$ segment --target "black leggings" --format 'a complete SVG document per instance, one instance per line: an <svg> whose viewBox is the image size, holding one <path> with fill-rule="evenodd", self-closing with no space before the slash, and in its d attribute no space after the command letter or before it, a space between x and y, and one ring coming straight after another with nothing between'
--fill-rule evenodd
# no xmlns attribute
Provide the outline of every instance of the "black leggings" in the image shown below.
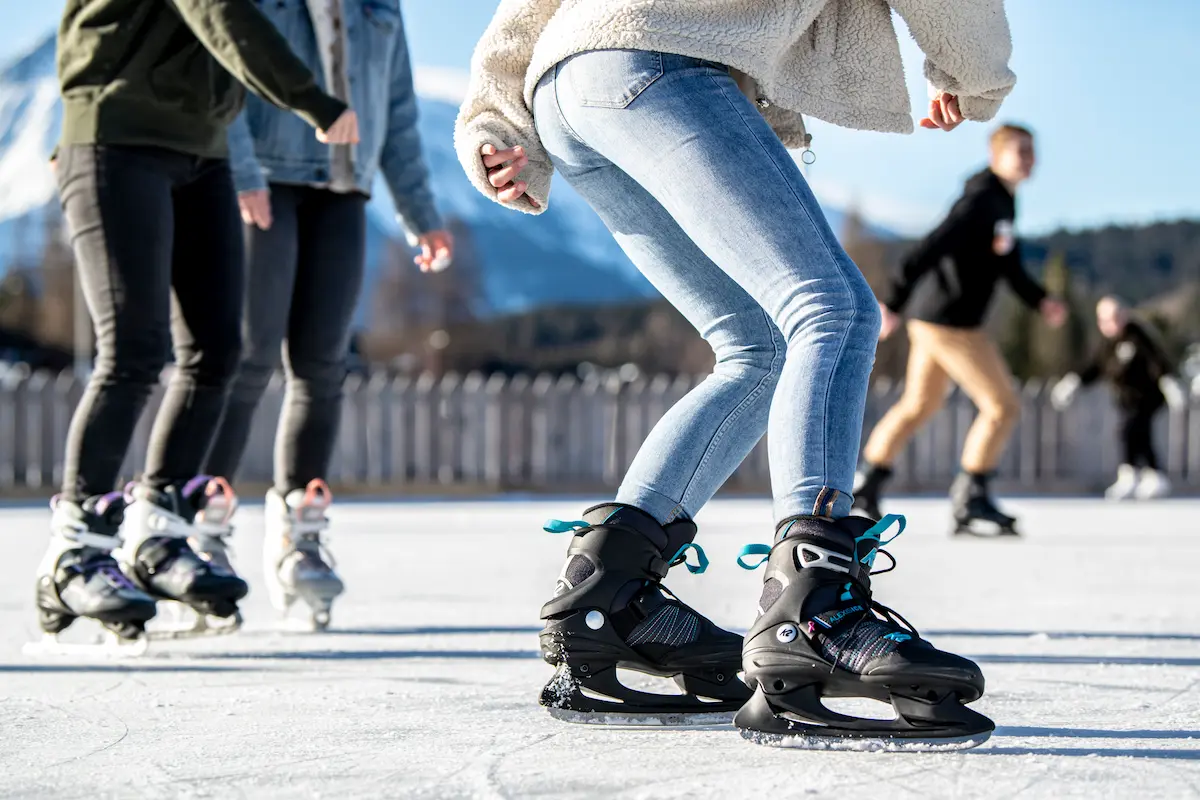
<svg viewBox="0 0 1200 800"><path fill-rule="evenodd" d="M96 366L72 419L68 435L62 490L67 499L76 500L113 490L139 418L172 350L176 366L151 432L143 481L158 489L189 480L201 470L239 357L243 259L239 214L227 161L201 158L161 148L106 145L77 145L61 148L56 168L64 213L73 244L83 292L93 323L97 344Z"/></svg>
<svg viewBox="0 0 1200 800"><path fill-rule="evenodd" d="M365 236L365 195L283 184L270 185L273 223L268 230L246 227L247 265L243 336L245 350L205 472L235 478L257 408L270 378L282 361L286 371L287 389L275 439L274 486L281 494L303 487L312 479L325 477L336 441L352 323L363 280Z"/></svg>
<svg viewBox="0 0 1200 800"><path fill-rule="evenodd" d="M1137 467L1147 467L1155 470L1159 470L1159 463L1153 447L1152 438L1152 428L1153 418L1162 405L1163 404L1145 404L1135 407L1122 409L1121 435L1124 452L1124 463Z"/></svg>

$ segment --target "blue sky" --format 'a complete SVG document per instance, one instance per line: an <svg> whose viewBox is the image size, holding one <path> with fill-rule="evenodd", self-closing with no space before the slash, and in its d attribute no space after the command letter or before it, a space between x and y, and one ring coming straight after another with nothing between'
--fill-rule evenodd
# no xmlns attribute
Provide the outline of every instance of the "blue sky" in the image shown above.
<svg viewBox="0 0 1200 800"><path fill-rule="evenodd" d="M1039 172L1020 197L1020 228L1030 234L1061 226L1082 227L1118 222L1200 217L1200 161L1191 143L1200 127L1200 3L1195 0L1157 0L1141 3L1092 0L1009 0L1007 5L1014 36L1013 66L1019 81L1000 116L1030 125L1039 133ZM983 164L987 127L971 124L949 134L921 131L909 137L848 131L817 122L812 125L817 162L808 174L822 199L840 206L857 203L874 220L911 233L931 224L952 201L964 178ZM403 0L414 61L420 66L466 70L474 44L487 24L496 0ZM59 3L0 0L6 7L4 28L0 33L0 61L18 53L56 25ZM921 113L925 93L919 49L901 32L915 114Z"/></svg>

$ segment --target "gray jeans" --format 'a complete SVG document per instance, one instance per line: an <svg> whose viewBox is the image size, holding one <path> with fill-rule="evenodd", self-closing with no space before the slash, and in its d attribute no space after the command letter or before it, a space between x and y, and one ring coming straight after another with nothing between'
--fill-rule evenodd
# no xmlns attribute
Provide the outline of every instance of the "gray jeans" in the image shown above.
<svg viewBox="0 0 1200 800"><path fill-rule="evenodd" d="M288 387L275 438L274 479L275 489L284 494L326 474L336 438L352 321L363 281L365 238L365 196L283 184L270 186L273 226L266 232L251 226L246 229L247 262L243 333L243 355L205 471L235 479L248 438L255 411L273 372L283 363Z"/></svg>

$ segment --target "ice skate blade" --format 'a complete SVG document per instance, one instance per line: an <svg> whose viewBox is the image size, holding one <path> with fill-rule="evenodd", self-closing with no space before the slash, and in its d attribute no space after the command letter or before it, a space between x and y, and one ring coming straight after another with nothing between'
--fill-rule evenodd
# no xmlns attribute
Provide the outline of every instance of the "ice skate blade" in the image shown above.
<svg viewBox="0 0 1200 800"><path fill-rule="evenodd" d="M813 750L875 752L949 752L974 748L987 741L991 737L991 732L955 737L925 739L890 737L854 737L821 735L817 733L786 734L768 733L743 729L739 731L743 738L758 745L781 748Z"/></svg>
<svg viewBox="0 0 1200 800"><path fill-rule="evenodd" d="M232 618L211 618L206 615L197 615L193 624L189 627L170 627L146 630L146 637L153 641L165 641L213 637L231 635L242 628L243 620L239 611Z"/></svg>
<svg viewBox="0 0 1200 800"><path fill-rule="evenodd" d="M148 650L149 642L144 636L134 640L120 640L114 635L93 643L62 642L54 634L45 634L41 639L23 644L22 653L27 656L38 657L86 657L112 659L135 659L145 655Z"/></svg>
<svg viewBox="0 0 1200 800"><path fill-rule="evenodd" d="M552 707L547 707L548 714L557 720L568 723L620 728L633 727L707 728L731 725L736 712L666 713L623 713L583 711Z"/></svg>

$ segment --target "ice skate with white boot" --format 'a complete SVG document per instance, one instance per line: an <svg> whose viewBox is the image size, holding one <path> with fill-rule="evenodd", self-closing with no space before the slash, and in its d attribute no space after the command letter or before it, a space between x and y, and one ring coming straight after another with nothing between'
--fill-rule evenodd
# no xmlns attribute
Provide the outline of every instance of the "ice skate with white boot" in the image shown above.
<svg viewBox="0 0 1200 800"><path fill-rule="evenodd" d="M952 750L976 746L991 736L993 721L965 706L982 696L985 681L976 663L935 648L898 614L872 598L871 571L879 552L894 562L879 537L895 523L903 533L904 518L890 515L878 523L855 516L836 521L817 517L797 517L783 521L778 527L774 546L752 545L745 547L737 563L749 570L767 564L758 617L746 636L743 656L745 679L755 694L734 720L744 737L758 744L809 749L886 750ZM864 698L892 705L893 719L864 718L835 712L821 702L826 698ZM749 555L764 555L764 560L752 565L743 561Z"/></svg>
<svg viewBox="0 0 1200 800"><path fill-rule="evenodd" d="M955 480L951 488L951 495L955 527L952 533L956 535L966 534L984 537L1014 537L1019 535L1016 526L1017 520L999 509L992 498L989 488L989 475L963 472Z"/></svg>
<svg viewBox="0 0 1200 800"><path fill-rule="evenodd" d="M333 495L324 481L317 479L310 482L306 488L293 490L285 497L272 488L266 498L263 562L268 593L272 606L284 617L298 598L309 608L311 629L319 631L327 629L331 621L332 602L344 591L344 584L335 569L336 564L322 536L329 526L327 514Z"/></svg>
<svg viewBox="0 0 1200 800"><path fill-rule="evenodd" d="M120 543L119 533L124 505L123 495L115 493L90 497L79 504L56 497L52 501L51 540L37 572L36 606L43 636L40 641L27 644L23 652L32 655L58 655L95 654L121 656L143 654L146 643L144 632L146 622L155 616L155 600L134 585L122 571L110 552ZM80 618L95 620L102 628L102 636L94 643L66 642L58 636Z"/></svg>
<svg viewBox="0 0 1200 800"><path fill-rule="evenodd" d="M543 690L540 701L555 718L570 722L619 725L707 725L728 723L751 694L740 678L742 636L720 629L661 586L669 567L682 563L690 549L697 551L698 565L687 564L688 571L699 574L708 566L702 550L692 543L697 527L688 519L662 525L639 508L611 502L591 508L577 522L548 521L546 531L572 534L567 560L553 598L541 608L545 626L540 635L541 656L557 670ZM618 669L673 680L673 694L645 691L622 683Z"/></svg>
<svg viewBox="0 0 1200 800"><path fill-rule="evenodd" d="M1133 498L1138 488L1140 475L1138 469L1130 464L1121 464L1118 468L1116 481L1105 490L1105 499L1112 501L1125 501Z"/></svg>
<svg viewBox="0 0 1200 800"><path fill-rule="evenodd" d="M1147 467L1142 470L1138 479L1134 495L1138 500L1150 500L1159 499L1169 496L1171 492L1171 482L1161 471Z"/></svg>
<svg viewBox="0 0 1200 800"><path fill-rule="evenodd" d="M114 554L135 584L160 601L170 601L167 624L151 626L146 635L151 639L174 639L229 634L241 627L241 617L237 604L248 592L248 586L233 570L224 547L225 530L237 500L225 479L200 476L181 486L170 485L161 490L135 483L127 489L127 506L122 533L123 544Z"/></svg>

